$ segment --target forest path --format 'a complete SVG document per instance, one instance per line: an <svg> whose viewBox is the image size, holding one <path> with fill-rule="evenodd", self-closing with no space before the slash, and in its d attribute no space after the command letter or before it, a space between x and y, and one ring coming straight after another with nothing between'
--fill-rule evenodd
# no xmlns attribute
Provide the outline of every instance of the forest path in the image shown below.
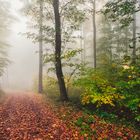
<svg viewBox="0 0 140 140"><path fill-rule="evenodd" d="M60 140L71 139L71 137L69 134L69 130L63 122L56 116L52 110L53 108L49 103L45 103L43 100L41 95L32 94L24 93L23 94L19 92L20 93L8 94L7 93L6 97L5 101L1 104L0 105L0 140Z"/></svg>
<svg viewBox="0 0 140 140"><path fill-rule="evenodd" d="M114 140L118 139L125 140L139 140L140 134L132 129L128 127L121 125L112 124L103 120L95 115L92 116L83 112L79 110L75 110L75 107L70 106L66 104L57 105L57 106L48 99L43 97L45 96L33 93L16 92L10 93L6 93L4 100L0 104L0 140L85 140L85 138L89 138L93 140L101 140L105 139ZM82 127L77 127L75 124L81 117L85 119L82 123ZM90 122L92 117L94 121L89 124L88 119ZM81 133L84 130L84 134L81 135ZM81 128L84 126L85 129Z"/></svg>

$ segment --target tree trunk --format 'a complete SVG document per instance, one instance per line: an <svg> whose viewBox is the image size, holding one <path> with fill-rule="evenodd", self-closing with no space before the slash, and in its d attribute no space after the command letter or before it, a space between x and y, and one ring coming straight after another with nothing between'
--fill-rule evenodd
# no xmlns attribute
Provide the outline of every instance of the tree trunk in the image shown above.
<svg viewBox="0 0 140 140"><path fill-rule="evenodd" d="M93 3L93 52L94 64L94 68L96 68L96 64L97 66L96 61L96 0L94 0Z"/></svg>
<svg viewBox="0 0 140 140"><path fill-rule="evenodd" d="M40 0L40 12L39 27L39 77L38 88L38 92L41 93L43 92L43 78L42 80L43 76L43 38L42 40L43 31L42 27L43 23L43 0Z"/></svg>
<svg viewBox="0 0 140 140"><path fill-rule="evenodd" d="M67 90L66 92L66 87L64 79L63 71L62 70L61 55L61 46L62 42L61 37L61 23L59 9L59 0L53 0L54 15L55 17L55 63L56 73L58 81L60 92L60 99L63 101L68 101Z"/></svg>
<svg viewBox="0 0 140 140"><path fill-rule="evenodd" d="M133 16L133 46L132 59L132 64L135 64L136 62L136 13L134 13Z"/></svg>
<svg viewBox="0 0 140 140"><path fill-rule="evenodd" d="M129 45L128 38L128 27L126 27L125 32L125 42L126 40L125 45L126 47L125 52L126 57L128 54L128 49Z"/></svg>

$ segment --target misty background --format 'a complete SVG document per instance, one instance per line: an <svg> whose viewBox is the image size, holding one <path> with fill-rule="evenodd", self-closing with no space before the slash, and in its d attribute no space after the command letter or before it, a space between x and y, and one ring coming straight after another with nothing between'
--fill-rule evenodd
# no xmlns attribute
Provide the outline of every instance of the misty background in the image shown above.
<svg viewBox="0 0 140 140"><path fill-rule="evenodd" d="M11 64L7 67L4 76L0 79L0 83L4 89L27 90L31 90L33 86L34 81L38 75L38 53L36 53L38 50L38 44L33 44L31 40L26 38L26 36L24 36L20 33L25 33L27 30L27 17L26 17L21 13L20 9L22 8L23 4L20 0L14 0L10 1L6 0L10 3L11 7L11 13L15 16L16 20L13 24L12 24L10 33L8 37L7 38L8 42L11 46L9 50L9 59L11 60ZM92 44L92 29L91 31L92 25L92 20L87 20L84 24L83 26L82 35L84 39L85 43L82 42L82 48L84 49L85 57L91 64L92 66L92 58L93 53ZM140 18L138 15L137 17L137 32L139 32L140 30ZM98 14L96 22L98 26L98 24ZM99 36L98 30L97 26L97 36ZM86 44L86 48L84 48L84 44ZM101 7L101 5L99 5L99 10ZM107 0L103 1L106 2Z"/></svg>
<svg viewBox="0 0 140 140"><path fill-rule="evenodd" d="M12 45L11 46L8 53L9 53L9 58L11 62L11 64L6 68L4 76L1 78L0 82L3 88L4 87L5 89L20 90L31 90L32 88L33 83L34 79L37 75L38 71L38 53L35 52L38 50L37 44L33 44L31 40L27 39L25 35L24 37L21 33L25 33L27 29L27 21L26 17L24 17L20 11L21 8L23 3L18 0L14 0L10 1L12 15L13 14L17 20L12 24L10 33L8 37L7 38L8 44Z"/></svg>

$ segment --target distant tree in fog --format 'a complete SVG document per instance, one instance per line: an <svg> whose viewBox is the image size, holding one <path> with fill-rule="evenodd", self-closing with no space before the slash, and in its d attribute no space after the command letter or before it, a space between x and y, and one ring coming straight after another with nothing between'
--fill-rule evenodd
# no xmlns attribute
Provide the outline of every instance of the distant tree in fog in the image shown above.
<svg viewBox="0 0 140 140"><path fill-rule="evenodd" d="M7 66L9 62L8 57L8 48L9 44L7 43L7 39L6 41L9 32L9 28L12 20L13 18L10 13L10 7L9 3L6 2L2 0L1 2L0 0L0 6L1 4L0 9L0 76L2 76L4 72L5 67Z"/></svg>

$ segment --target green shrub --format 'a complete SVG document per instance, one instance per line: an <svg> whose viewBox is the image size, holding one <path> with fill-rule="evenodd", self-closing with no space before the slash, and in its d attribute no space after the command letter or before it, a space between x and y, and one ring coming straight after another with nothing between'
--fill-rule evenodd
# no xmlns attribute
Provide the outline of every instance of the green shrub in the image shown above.
<svg viewBox="0 0 140 140"><path fill-rule="evenodd" d="M84 91L81 97L82 97L81 100L84 105L87 104L94 104L98 107L102 106L103 105L115 106L116 102L118 102L124 98L125 97L117 93L117 89L110 83L109 82L101 71L96 70L96 71L92 69L88 69L87 73L81 77L74 83L77 83L75 84L84 88Z"/></svg>
<svg viewBox="0 0 140 140"><path fill-rule="evenodd" d="M118 81L115 80L117 79L112 77L112 79L115 79L114 82L106 77L105 72L101 71L100 69L96 69L96 72L94 69L90 68L83 72L78 80L75 81L75 84L83 89L83 92L81 97L81 101L83 105L88 105L93 104L98 109L109 109L109 113L112 110L113 113L116 113L113 110L115 109L119 116L122 115L126 114L125 118L128 118L128 112L131 113L131 118L136 121L138 122L139 121L140 123L140 66L138 65L131 65L120 69L120 71L116 74ZM122 109L123 113L119 113Z"/></svg>
<svg viewBox="0 0 140 140"><path fill-rule="evenodd" d="M122 95L126 97L125 98L123 102L123 105L131 110L135 117L136 121L140 121L139 118L140 114L139 109L140 111L140 66L138 65L128 65L127 67L123 69L120 73L120 81L116 83L116 87L118 92Z"/></svg>

